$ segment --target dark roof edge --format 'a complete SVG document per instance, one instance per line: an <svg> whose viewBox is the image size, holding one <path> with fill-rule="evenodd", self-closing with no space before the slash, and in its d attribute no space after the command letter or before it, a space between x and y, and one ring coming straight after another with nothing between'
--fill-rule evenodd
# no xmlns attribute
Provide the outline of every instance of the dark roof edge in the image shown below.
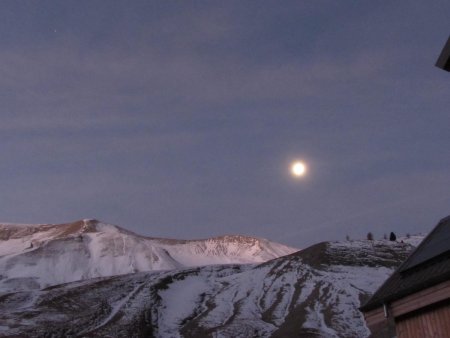
<svg viewBox="0 0 450 338"><path fill-rule="evenodd" d="M402 271L405 265L407 265L411 259L415 254L415 253L428 243L441 224L448 222L450 222L450 214L449 216L442 218L434 227L422 241L410 254L405 260L395 271ZM403 271L407 271L410 269L415 267L413 266ZM420 263L423 264L427 262L427 261Z"/></svg>
<svg viewBox="0 0 450 338"><path fill-rule="evenodd" d="M435 64L436 67L443 69L443 70L450 71L450 35L440 54Z"/></svg>
<svg viewBox="0 0 450 338"><path fill-rule="evenodd" d="M388 303L416 292L418 288L423 288L425 284L430 287L446 280L450 277L450 271L434 279L427 280L426 283L421 283L415 286L398 293L394 295L378 299L373 300L377 295L391 280L397 273L399 274L402 268L419 249L427 243L440 224L450 221L450 215L441 219L435 226L431 231L419 245L414 249L408 257L391 275L375 292L367 302L359 308L361 312L362 311L367 311L372 310L383 305L383 304Z"/></svg>
<svg viewBox="0 0 450 338"><path fill-rule="evenodd" d="M358 309L365 312L378 308L384 305L382 304L388 304L394 301L412 294L418 291L435 286L436 285L444 282L450 279L450 271L437 277L418 284L413 287L403 290L403 291L389 297L382 298L373 302L369 301Z"/></svg>

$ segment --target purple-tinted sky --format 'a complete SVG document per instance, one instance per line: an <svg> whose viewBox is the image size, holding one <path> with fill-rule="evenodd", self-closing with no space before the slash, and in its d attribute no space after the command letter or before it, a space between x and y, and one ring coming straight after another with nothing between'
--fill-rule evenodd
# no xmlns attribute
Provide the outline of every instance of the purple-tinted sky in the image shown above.
<svg viewBox="0 0 450 338"><path fill-rule="evenodd" d="M450 1L78 1L5 1L0 1L0 220L6 222L35 223L58 223L91 217L122 226L144 235L181 238L199 238L234 233L264 237L298 247L324 240L364 237L371 230L377 238L393 230L399 234L427 231L450 212L450 74L433 66L450 32ZM309 173L303 180L294 180L289 174L289 162L298 157L309 163Z"/></svg>

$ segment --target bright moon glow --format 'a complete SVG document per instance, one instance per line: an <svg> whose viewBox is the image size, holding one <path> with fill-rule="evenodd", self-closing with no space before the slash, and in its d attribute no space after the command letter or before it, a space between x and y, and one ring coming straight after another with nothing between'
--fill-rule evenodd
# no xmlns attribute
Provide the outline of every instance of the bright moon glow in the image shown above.
<svg viewBox="0 0 450 338"><path fill-rule="evenodd" d="M304 175L306 171L306 167L305 164L299 161L292 163L291 170L292 174L297 177L300 177Z"/></svg>

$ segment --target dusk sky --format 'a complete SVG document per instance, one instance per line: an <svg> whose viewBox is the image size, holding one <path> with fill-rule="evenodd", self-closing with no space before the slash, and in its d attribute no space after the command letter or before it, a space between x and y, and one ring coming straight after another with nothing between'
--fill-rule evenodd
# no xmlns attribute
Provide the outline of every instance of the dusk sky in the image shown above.
<svg viewBox="0 0 450 338"><path fill-rule="evenodd" d="M450 32L450 1L72 1L5 1L0 1L0 221L14 223L63 223L85 218L96 218L148 236L188 239L228 234L240 234L262 237L300 248L320 241L364 238L370 230L378 239L392 230L398 234L426 232L450 212L450 74L434 66ZM309 166L306 176L293 179L288 167L294 159L301 159Z"/></svg>

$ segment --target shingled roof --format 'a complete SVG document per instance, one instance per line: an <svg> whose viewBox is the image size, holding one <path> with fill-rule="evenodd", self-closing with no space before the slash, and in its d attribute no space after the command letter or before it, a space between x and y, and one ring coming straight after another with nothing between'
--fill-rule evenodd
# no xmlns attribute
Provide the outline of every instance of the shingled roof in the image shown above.
<svg viewBox="0 0 450 338"><path fill-rule="evenodd" d="M438 224L406 260L360 309L366 312L393 301L399 299L423 289L427 288L445 281L450 280L450 215L440 221Z"/></svg>

